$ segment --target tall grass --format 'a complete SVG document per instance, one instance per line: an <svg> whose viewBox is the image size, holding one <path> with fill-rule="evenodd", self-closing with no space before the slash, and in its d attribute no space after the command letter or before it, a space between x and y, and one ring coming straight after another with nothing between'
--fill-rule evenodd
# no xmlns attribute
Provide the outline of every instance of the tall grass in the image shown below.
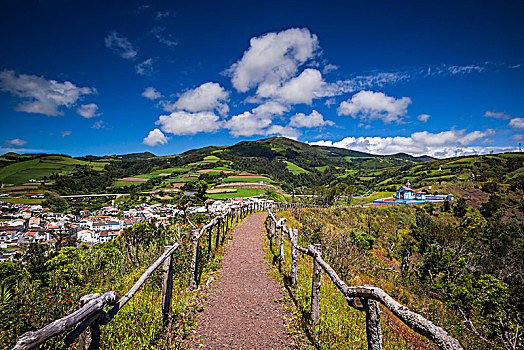
<svg viewBox="0 0 524 350"><path fill-rule="evenodd" d="M306 246L311 243L321 243L323 259L334 268L348 286L358 286L368 284L380 287L398 301L437 324L453 330L453 325L458 322L438 299L429 298L423 291L410 289L400 282L401 275L391 271L392 266L397 269L396 262L381 253L381 247L391 243L392 239L398 236L398 228L411 222L411 208L399 208L393 207L370 211L363 208L347 209L311 210L296 212L283 212L280 216L288 218L287 226L299 228L299 245ZM367 349L365 313L350 307L343 296L327 275L323 272L320 302L320 322L315 325L309 321L311 296L312 258L298 253L298 284L295 288L291 287L291 246L289 242L285 243L286 265L280 264L278 247L274 247L270 239L265 240L266 257L275 263L272 273L280 282L287 291L287 296L284 300L292 313L295 321L291 331L295 336L303 349ZM437 349L436 345L410 329L381 305L381 324L384 349ZM362 246L370 243L357 239L369 231L377 233L372 248Z"/></svg>

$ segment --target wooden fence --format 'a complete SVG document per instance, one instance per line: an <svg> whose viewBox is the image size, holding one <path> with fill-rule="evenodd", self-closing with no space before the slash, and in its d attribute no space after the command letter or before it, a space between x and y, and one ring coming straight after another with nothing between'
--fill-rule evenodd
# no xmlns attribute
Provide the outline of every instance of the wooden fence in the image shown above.
<svg viewBox="0 0 524 350"><path fill-rule="evenodd" d="M176 242L174 245L165 247L165 251L142 275L129 291L119 299L118 293L114 291L107 292L102 295L96 294L85 295L81 299L81 308L66 316L51 323L40 329L33 332L28 332L20 336L12 350L20 350L33 349L43 344L49 339L69 331L64 340L65 346L70 346L77 338L81 349L99 349L100 343L100 325L104 325L110 322L124 305L132 298L145 282L161 264L163 264L162 299L162 312L163 324L170 329L171 325L173 282L173 266L172 257L180 245ZM199 265L200 259L199 240L207 231L208 251L211 250L213 231L215 232L215 250L223 243L231 226L247 215L266 208L268 204L256 202L252 202L228 208L223 214L214 218L202 227L192 231L192 241L193 251L191 267L190 289L198 289L199 279ZM108 306L113 306L108 312L103 311Z"/></svg>
<svg viewBox="0 0 524 350"><path fill-rule="evenodd" d="M366 328L368 349L373 350L382 349L382 339L380 323L380 311L378 303L380 303L389 310L405 324L416 332L433 341L442 350L457 350L462 348L459 342L448 334L445 330L399 303L378 287L367 285L355 287L349 287L341 280L337 274L323 259L320 245L310 245L306 248L298 246L298 230L286 226L286 218L279 219L270 210L288 209L292 206L275 204L268 208L269 218L268 236L280 250L280 257L282 264L286 262L284 245L286 235L291 243L291 263L292 285L296 286L298 282L297 265L297 251L313 258L312 290L311 295L311 321L316 324L319 320L319 306L322 269L330 278L344 296L351 307L366 313Z"/></svg>

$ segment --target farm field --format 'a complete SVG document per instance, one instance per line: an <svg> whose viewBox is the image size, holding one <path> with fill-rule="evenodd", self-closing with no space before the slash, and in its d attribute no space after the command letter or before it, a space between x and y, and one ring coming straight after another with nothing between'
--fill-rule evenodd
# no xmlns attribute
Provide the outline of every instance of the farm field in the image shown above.
<svg viewBox="0 0 524 350"><path fill-rule="evenodd" d="M284 161L288 170L295 175L298 174L304 173L308 173L308 171L300 167L295 164L288 161Z"/></svg>
<svg viewBox="0 0 524 350"><path fill-rule="evenodd" d="M237 189L233 192L221 193L210 193L209 192L208 197L212 199L222 200L234 198L239 197L250 197L260 195L265 193L264 189L241 188Z"/></svg>

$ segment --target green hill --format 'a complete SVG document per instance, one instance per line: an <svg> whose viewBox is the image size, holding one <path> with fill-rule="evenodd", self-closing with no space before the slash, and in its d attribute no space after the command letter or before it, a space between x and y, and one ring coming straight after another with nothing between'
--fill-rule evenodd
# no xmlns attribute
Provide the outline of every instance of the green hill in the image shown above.
<svg viewBox="0 0 524 350"><path fill-rule="evenodd" d="M100 192L111 190L127 192L134 188L144 191L181 187L180 183L192 182L200 178L211 184L220 184L227 176L245 174L270 178L271 183L289 193L291 189L310 188L322 185L330 187L340 183L356 186L360 194L372 191L391 191L408 178L416 188L454 182L461 183L469 180L482 181L495 180L503 183L518 182L524 172L522 163L524 156L519 153L437 159L427 156L416 157L402 153L390 155L376 155L357 151L325 146L316 146L281 137L273 137L254 141L243 141L231 146L211 146L190 150L178 155L160 157L148 152L106 156L86 156L77 158L61 155L7 153L0 157L0 183L17 185L25 183L32 179L53 178L58 179L56 187L50 189L62 193L72 194L82 190ZM250 182L247 178L239 181Z"/></svg>

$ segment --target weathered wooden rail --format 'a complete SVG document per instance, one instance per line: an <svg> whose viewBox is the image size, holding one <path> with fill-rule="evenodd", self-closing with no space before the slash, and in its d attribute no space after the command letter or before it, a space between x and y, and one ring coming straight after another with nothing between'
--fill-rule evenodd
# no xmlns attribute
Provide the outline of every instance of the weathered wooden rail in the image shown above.
<svg viewBox="0 0 524 350"><path fill-rule="evenodd" d="M269 219L268 236L280 250L279 254L281 261L285 264L285 240L286 234L291 244L291 262L292 286L296 286L298 282L297 263L297 251L313 258L312 290L311 294L311 313L310 318L313 323L319 323L319 307L321 280L321 271L325 271L336 286L343 295L350 306L366 313L366 328L368 349L375 350L382 350L382 339L380 323L380 311L378 303L380 303L389 310L405 324L413 330L434 342L442 350L456 350L463 349L459 342L448 334L445 330L399 303L378 287L369 285L350 287L345 284L331 267L323 260L320 245L310 245L306 248L298 246L298 230L286 226L286 218L279 218L271 212L288 206L275 205L268 209Z"/></svg>
<svg viewBox="0 0 524 350"><path fill-rule="evenodd" d="M94 294L86 295L81 298L82 307L70 314L49 324L38 330L21 335L12 350L20 350L33 349L43 344L51 338L65 333L69 331L64 340L66 348L74 343L77 338L81 348L90 350L99 349L101 332L99 326L109 323L132 297L136 294L141 287L159 266L163 264L162 297L162 315L164 327L171 328L173 281L173 255L180 245L176 242L174 245L165 247L165 251L142 275L129 291L119 299L118 293L114 291L107 292L102 295ZM201 255L199 247L199 240L207 231L208 247L208 253L212 248L213 230L215 234L215 250L223 243L231 227L247 215L266 208L269 204L257 202L250 202L228 208L222 215L215 217L201 228L192 231L193 254L191 264L190 289L198 289L199 279L199 264ZM108 312L103 311L108 306L113 306Z"/></svg>

